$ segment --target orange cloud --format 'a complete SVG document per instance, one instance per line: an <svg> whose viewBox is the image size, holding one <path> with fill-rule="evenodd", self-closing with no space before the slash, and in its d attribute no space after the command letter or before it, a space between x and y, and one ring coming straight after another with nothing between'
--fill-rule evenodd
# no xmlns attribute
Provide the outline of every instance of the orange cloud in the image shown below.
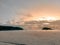
<svg viewBox="0 0 60 45"><path fill-rule="evenodd" d="M18 11L15 18L14 19L18 22L24 21L28 21L36 19L42 17L46 17L50 16L51 17L55 17L56 19L60 19L60 8L56 6L50 5L46 5L42 6L39 6L26 9L24 9L18 10Z"/></svg>

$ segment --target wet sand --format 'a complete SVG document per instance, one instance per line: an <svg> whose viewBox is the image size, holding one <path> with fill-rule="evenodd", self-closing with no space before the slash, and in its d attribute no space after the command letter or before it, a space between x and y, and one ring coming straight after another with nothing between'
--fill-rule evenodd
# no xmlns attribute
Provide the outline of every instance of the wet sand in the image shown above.
<svg viewBox="0 0 60 45"><path fill-rule="evenodd" d="M58 30L46 30L48 31L44 30L22 30L18 31L0 31L0 45L7 45L5 44L10 45L22 44L31 45L60 45L60 31ZM14 44L11 44L12 43Z"/></svg>

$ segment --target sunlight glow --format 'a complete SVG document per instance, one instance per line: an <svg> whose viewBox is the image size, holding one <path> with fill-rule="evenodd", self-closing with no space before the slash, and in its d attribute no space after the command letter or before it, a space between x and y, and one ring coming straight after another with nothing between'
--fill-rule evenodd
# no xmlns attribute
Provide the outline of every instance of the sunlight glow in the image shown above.
<svg viewBox="0 0 60 45"><path fill-rule="evenodd" d="M48 17L41 17L33 20L35 20L40 21L38 20L42 21L46 20L47 21L53 21L58 20L56 18L47 16Z"/></svg>

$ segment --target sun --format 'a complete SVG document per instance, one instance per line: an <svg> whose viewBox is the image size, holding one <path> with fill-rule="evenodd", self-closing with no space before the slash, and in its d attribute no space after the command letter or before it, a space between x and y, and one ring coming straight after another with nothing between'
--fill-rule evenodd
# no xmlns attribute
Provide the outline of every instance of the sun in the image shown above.
<svg viewBox="0 0 60 45"><path fill-rule="evenodd" d="M38 20L42 21L46 21L44 20L49 21L53 21L58 20L54 17L50 17L49 16L45 17L41 17L34 20L40 21Z"/></svg>

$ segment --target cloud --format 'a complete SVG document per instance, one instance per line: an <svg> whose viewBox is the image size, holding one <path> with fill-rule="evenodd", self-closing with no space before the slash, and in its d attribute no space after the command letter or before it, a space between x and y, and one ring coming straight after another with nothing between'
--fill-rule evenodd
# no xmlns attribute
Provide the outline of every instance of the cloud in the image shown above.
<svg viewBox="0 0 60 45"><path fill-rule="evenodd" d="M25 9L24 8L20 9L16 12L16 16L14 17L13 17L16 22L20 22L21 23L22 22L29 21L42 17L50 17L48 16L53 17L57 18L55 19L60 19L60 8L56 6L50 5L42 5L40 6L35 6L31 8Z"/></svg>

